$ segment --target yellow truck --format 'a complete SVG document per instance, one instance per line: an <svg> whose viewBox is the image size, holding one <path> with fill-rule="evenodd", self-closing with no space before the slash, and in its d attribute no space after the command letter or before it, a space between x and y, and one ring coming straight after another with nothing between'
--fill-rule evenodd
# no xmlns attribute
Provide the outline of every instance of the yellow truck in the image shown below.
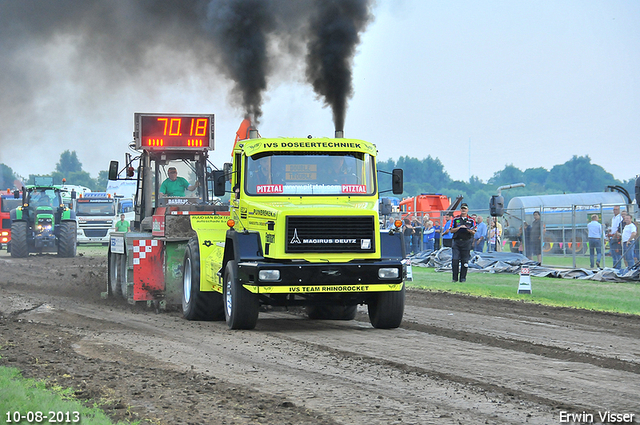
<svg viewBox="0 0 640 425"><path fill-rule="evenodd" d="M406 273L404 246L399 228L381 231L378 213L379 189L376 166L376 146L362 140L339 138L250 138L237 142L232 152L233 162L214 172L202 160L202 150L181 151L178 146L169 147L166 140L149 155L142 154L141 160L154 176L147 185L158 189L162 168L190 153L191 162L201 164L192 168L202 190L194 202L188 202L189 197L142 197L136 201L151 206L152 213L144 212L134 222L135 227L151 214L151 232L136 228L125 235L113 234L110 250L110 287L113 294L119 292L131 301L154 300L181 304L183 316L190 320L226 320L230 329L254 329L262 306L304 307L311 319L351 320L355 317L357 305L367 305L371 324L377 328L394 328L400 326L404 310ZM155 256L150 266L156 270L135 271L134 257L142 251ZM397 169L390 173L393 193L402 193L402 170ZM210 200L230 192L229 206L219 206ZM148 290L143 298L136 297L135 287ZM144 170L139 170L140 188L144 193Z"/></svg>

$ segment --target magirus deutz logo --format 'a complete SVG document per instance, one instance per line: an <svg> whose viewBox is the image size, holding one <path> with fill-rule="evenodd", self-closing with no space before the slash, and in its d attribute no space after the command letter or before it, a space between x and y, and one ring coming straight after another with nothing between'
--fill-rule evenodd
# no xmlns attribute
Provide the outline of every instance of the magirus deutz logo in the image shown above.
<svg viewBox="0 0 640 425"><path fill-rule="evenodd" d="M355 245L360 244L360 249L367 250L371 248L371 239L361 239L359 240L355 238L299 238L296 227L292 239L290 240L290 244L315 245L328 245L332 244L347 245Z"/></svg>

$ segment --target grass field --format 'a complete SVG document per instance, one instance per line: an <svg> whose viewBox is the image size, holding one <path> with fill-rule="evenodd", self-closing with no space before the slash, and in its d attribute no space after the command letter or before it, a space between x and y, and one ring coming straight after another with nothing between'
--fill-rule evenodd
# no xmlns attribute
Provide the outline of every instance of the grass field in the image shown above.
<svg viewBox="0 0 640 425"><path fill-rule="evenodd" d="M84 406L73 398L73 390L54 386L47 389L46 382L22 378L18 369L5 367L0 367L0 411L2 423L76 423L96 425L110 425L114 423L97 407L89 408Z"/></svg>
<svg viewBox="0 0 640 425"><path fill-rule="evenodd" d="M546 278L531 277L532 289L532 294L517 294L520 276L516 274L503 274L470 272L467 277L467 281L463 283L451 283L451 272L436 272L433 268L413 267L413 282L409 282L408 286L435 291L441 291L504 299L519 300L546 305L579 308L592 310L632 314L640 315L640 283L620 282L600 282L589 280Z"/></svg>

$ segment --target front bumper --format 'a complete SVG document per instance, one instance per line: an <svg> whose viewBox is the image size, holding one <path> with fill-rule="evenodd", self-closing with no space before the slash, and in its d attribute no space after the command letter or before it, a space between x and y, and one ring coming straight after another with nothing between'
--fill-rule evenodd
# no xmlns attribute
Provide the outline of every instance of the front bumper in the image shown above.
<svg viewBox="0 0 640 425"><path fill-rule="evenodd" d="M334 263L291 263L243 262L238 264L238 278L241 284L249 291L262 294L300 294L323 293L361 293L398 291L402 290L406 269L401 261L393 261ZM261 271L272 271L279 270L279 280L260 280ZM394 276L393 270L397 270L397 277Z"/></svg>

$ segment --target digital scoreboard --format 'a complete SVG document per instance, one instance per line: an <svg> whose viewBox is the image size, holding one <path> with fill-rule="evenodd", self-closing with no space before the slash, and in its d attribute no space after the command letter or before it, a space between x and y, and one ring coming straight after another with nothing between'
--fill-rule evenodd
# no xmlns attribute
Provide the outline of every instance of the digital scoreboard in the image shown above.
<svg viewBox="0 0 640 425"><path fill-rule="evenodd" d="M134 138L136 145L136 149L151 150L214 150L214 114L162 114L134 113Z"/></svg>

